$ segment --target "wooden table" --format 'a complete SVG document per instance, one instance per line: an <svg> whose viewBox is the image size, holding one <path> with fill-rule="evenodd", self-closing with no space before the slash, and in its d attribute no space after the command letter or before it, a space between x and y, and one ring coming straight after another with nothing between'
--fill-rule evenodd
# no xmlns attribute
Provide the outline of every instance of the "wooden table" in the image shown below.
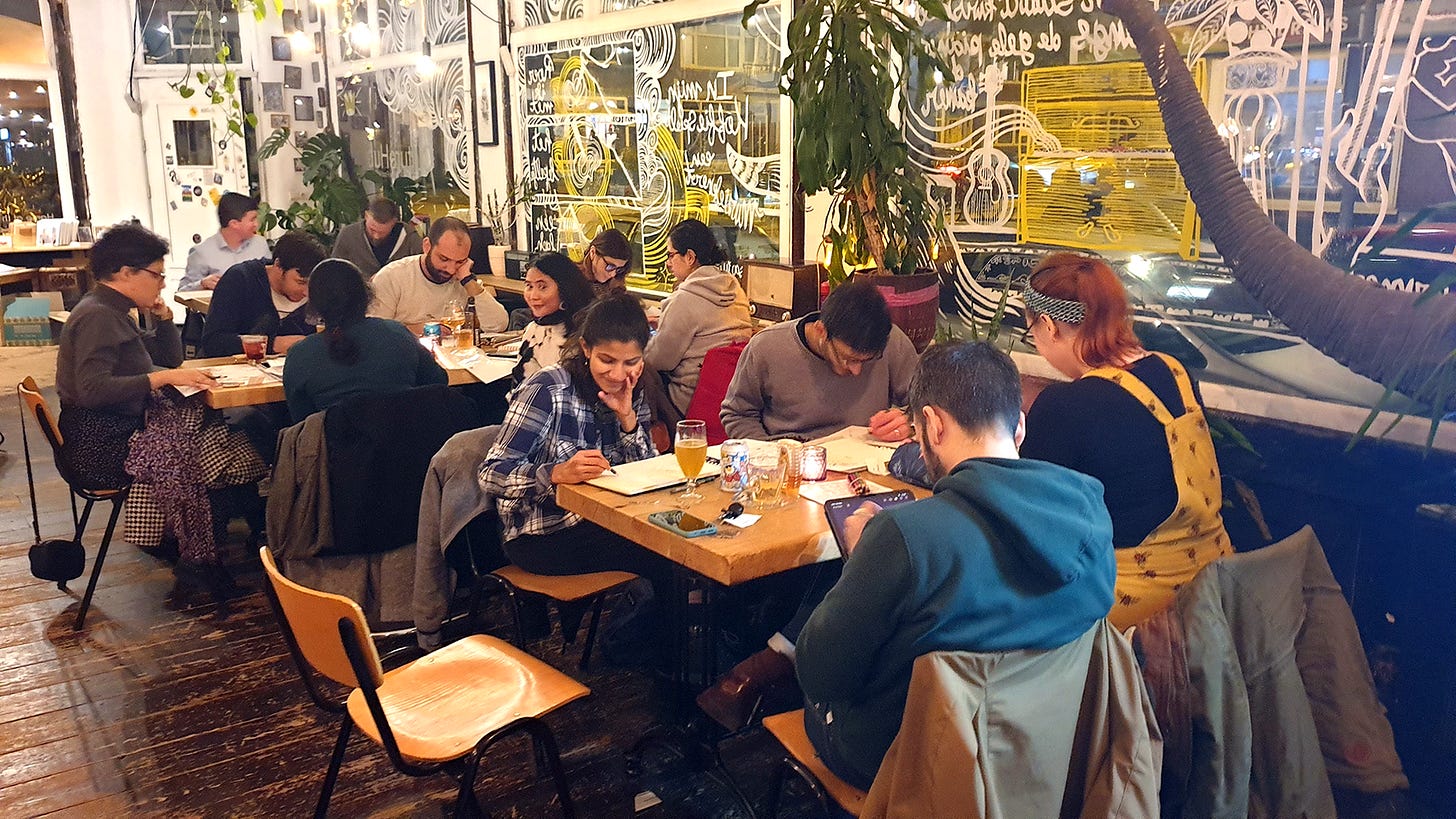
<svg viewBox="0 0 1456 819"><path fill-rule="evenodd" d="M758 522L730 537L709 536L687 539L646 521L650 512L674 509L681 486L630 497L585 484L558 486L557 504L664 557L695 574L727 587L839 556L821 505L804 499L764 512ZM699 492L707 497L687 510L701 518L714 521L733 498L718 488L716 479L699 487ZM894 489L914 488L887 476L874 476L874 481ZM923 490L915 489L920 496L930 494Z"/></svg>
<svg viewBox="0 0 1456 819"><path fill-rule="evenodd" d="M285 396L282 379L271 379L267 382L249 385L220 387L204 392L204 400L208 406L218 409L244 407L285 401ZM478 378L465 369L455 367L437 355L437 361L446 369L449 385L454 386L479 382ZM220 365L246 363L246 358L238 356L188 360L183 362L183 367L203 368Z"/></svg>

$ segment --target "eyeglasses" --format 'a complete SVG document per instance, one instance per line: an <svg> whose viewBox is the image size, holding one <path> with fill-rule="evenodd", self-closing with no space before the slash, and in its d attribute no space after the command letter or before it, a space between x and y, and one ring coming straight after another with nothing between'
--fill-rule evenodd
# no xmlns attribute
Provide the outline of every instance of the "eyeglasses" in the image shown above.
<svg viewBox="0 0 1456 819"><path fill-rule="evenodd" d="M840 365L846 367L854 365L865 365L883 358L883 352L870 356L855 355L851 353L847 354L840 351L837 345L838 341L832 338L827 338L825 346L830 355Z"/></svg>
<svg viewBox="0 0 1456 819"><path fill-rule="evenodd" d="M161 270L161 271L153 269L149 267L133 267L132 269L136 271L144 271L150 274L160 281L165 279L165 269Z"/></svg>
<svg viewBox="0 0 1456 819"><path fill-rule="evenodd" d="M630 269L631 265L630 261L615 263L609 260L594 248L590 249L593 255L602 262L604 269L608 272L614 274Z"/></svg>

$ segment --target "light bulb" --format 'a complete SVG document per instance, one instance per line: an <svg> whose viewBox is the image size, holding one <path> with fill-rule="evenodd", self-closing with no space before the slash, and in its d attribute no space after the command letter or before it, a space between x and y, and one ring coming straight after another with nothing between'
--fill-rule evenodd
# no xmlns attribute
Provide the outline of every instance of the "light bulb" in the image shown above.
<svg viewBox="0 0 1456 819"><path fill-rule="evenodd" d="M294 51L303 54L312 53L314 44L312 37L308 34L302 31L296 31L288 36Z"/></svg>

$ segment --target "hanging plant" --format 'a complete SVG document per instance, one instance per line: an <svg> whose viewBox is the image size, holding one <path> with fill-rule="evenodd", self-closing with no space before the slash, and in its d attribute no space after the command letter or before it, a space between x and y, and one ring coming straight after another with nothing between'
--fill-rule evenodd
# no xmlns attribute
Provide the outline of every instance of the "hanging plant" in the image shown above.
<svg viewBox="0 0 1456 819"><path fill-rule="evenodd" d="M211 52L211 62L195 63L191 55L200 49L187 49L188 59L181 77L169 84L182 99L195 101L201 94L201 101L211 105L223 107L226 115L227 131L224 141L243 136L245 128L257 126L257 115L245 111L239 91L238 76L233 64L229 62L232 51L226 40L218 2L214 0L189 0L194 17L193 43L218 43L217 48ZM284 0L227 0L234 14L250 14L258 23L266 19L269 5L281 17Z"/></svg>

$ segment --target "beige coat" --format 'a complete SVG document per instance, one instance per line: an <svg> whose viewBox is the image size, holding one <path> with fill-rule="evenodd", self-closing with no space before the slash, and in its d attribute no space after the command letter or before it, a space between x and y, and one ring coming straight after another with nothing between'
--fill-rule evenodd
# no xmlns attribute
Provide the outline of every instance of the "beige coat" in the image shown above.
<svg viewBox="0 0 1456 819"><path fill-rule="evenodd" d="M1140 819L1157 816L1162 742L1130 643L1103 619L1074 642L1055 650L994 653L938 652L922 655L915 663L902 726L870 789L862 817L989 819L1033 817L1121 817Z"/></svg>

